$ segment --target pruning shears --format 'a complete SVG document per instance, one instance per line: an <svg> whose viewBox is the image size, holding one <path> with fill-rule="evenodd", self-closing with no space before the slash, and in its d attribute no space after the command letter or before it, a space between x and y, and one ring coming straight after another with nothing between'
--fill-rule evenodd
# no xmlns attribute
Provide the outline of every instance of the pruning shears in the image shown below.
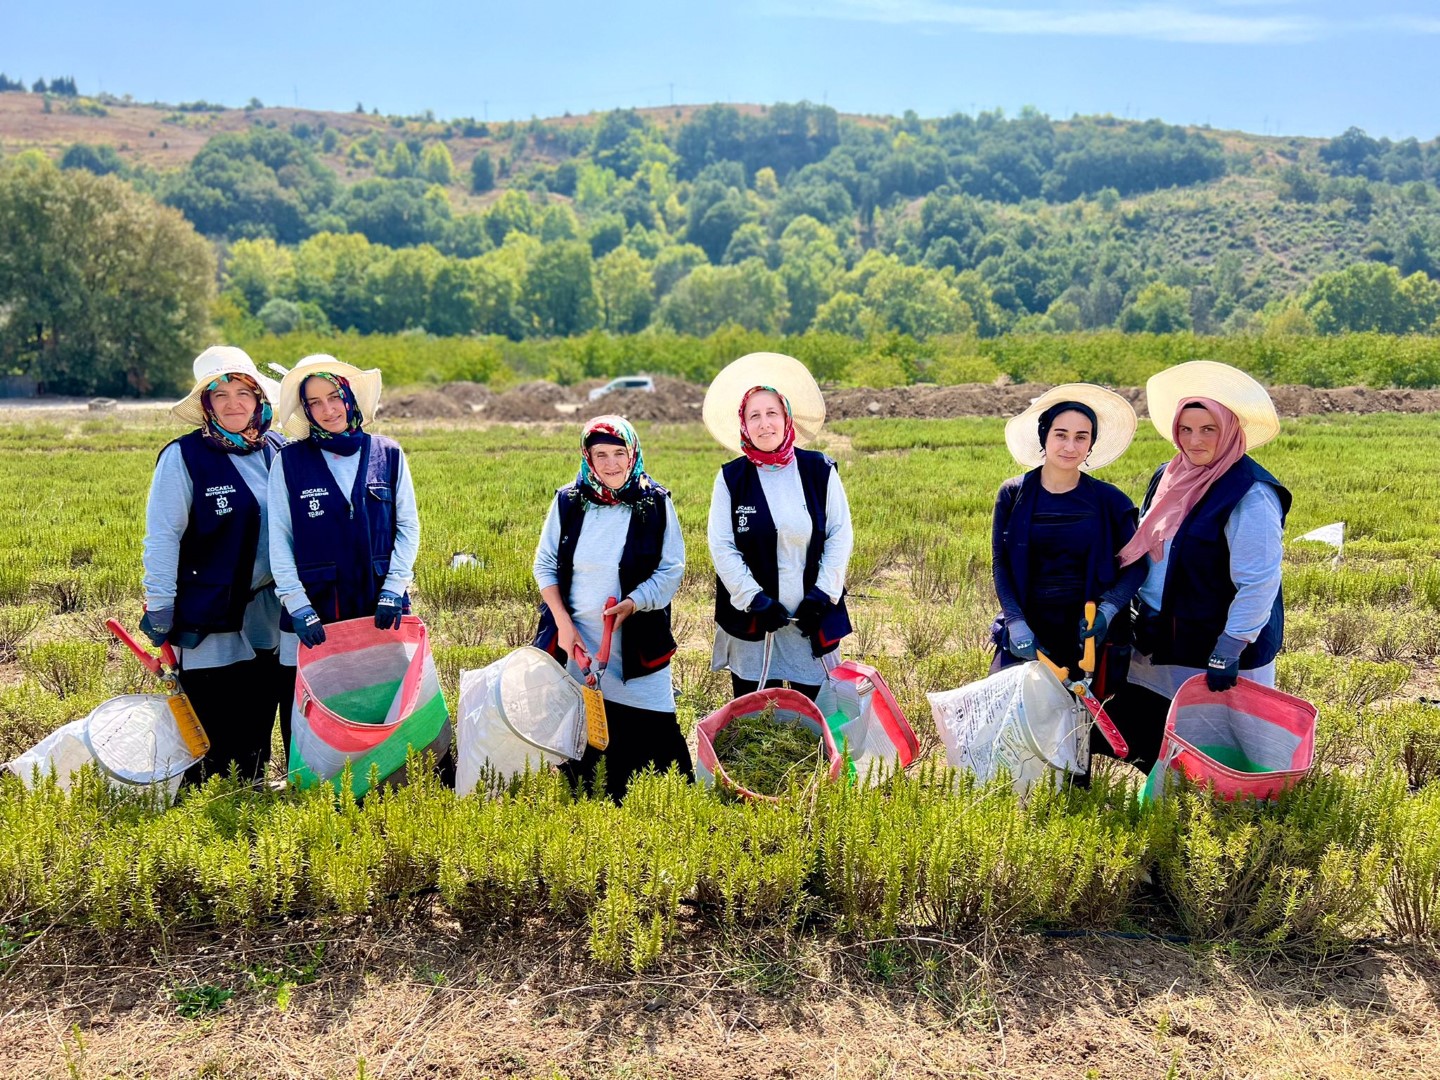
<svg viewBox="0 0 1440 1080"><path fill-rule="evenodd" d="M1085 641L1083 653L1079 663L1081 677L1071 680L1068 668L1063 668L1056 664L1043 652L1037 650L1037 658L1048 667L1066 689L1076 696L1090 713L1094 721L1118 758L1126 758L1129 752L1128 742L1105 711L1104 705L1093 693L1091 687L1096 667L1095 637L1089 637ZM1084 610L1087 628L1093 627L1098 608L1094 601L1087 601Z"/></svg>

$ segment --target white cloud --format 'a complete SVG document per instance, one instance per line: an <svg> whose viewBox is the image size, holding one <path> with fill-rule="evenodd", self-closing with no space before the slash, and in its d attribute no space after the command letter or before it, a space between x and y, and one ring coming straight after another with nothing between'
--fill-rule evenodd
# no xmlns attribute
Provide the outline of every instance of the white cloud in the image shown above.
<svg viewBox="0 0 1440 1080"><path fill-rule="evenodd" d="M1087 6L1003 7L930 0L830 0L822 5L796 6L784 13L901 25L951 26L976 32L1004 35L1046 35L1135 38L1209 44L1268 44L1307 41L1326 35L1327 25L1305 15L1205 11L1178 3L1107 4L1101 0ZM1237 3L1231 0L1231 7L1275 7L1276 3Z"/></svg>

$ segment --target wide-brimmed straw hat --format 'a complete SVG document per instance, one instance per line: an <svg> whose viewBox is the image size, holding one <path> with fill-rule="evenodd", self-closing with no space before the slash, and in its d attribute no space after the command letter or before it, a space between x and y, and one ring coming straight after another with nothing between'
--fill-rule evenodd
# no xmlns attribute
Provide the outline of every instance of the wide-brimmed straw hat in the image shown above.
<svg viewBox="0 0 1440 1080"><path fill-rule="evenodd" d="M758 386L769 386L784 395L790 405L796 435L795 445L803 447L813 441L823 427L825 416L825 405L818 384L803 363L787 355L770 352L755 352L738 358L721 371L711 383L704 399L702 414L707 429L721 445L737 454L742 452L739 413L740 403L745 393Z"/></svg>
<svg viewBox="0 0 1440 1080"><path fill-rule="evenodd" d="M327 373L344 377L349 383L366 424L375 418L382 387L382 377L379 369L360 369L326 354L314 354L301 359L285 376L281 383L275 421L293 438L302 439L310 436L310 425L301 400L301 390L306 379L316 374Z"/></svg>
<svg viewBox="0 0 1440 1080"><path fill-rule="evenodd" d="M1173 426L1176 410L1183 400L1194 397L1208 397L1229 408L1240 421L1246 440L1246 450L1251 451L1276 437L1280 429L1278 414L1267 390L1250 375L1229 365L1214 361L1198 360L1181 364L1157 373L1147 381L1146 392L1149 414L1156 429L1167 442L1173 442Z"/></svg>
<svg viewBox="0 0 1440 1080"><path fill-rule="evenodd" d="M218 345L207 348L193 362L192 369L195 382L190 392L171 409L172 416L189 424L202 425L205 421L201 397L211 383L226 375L242 374L254 380L260 387L273 409L277 407L281 384L260 374L254 362L245 351L236 346Z"/></svg>
<svg viewBox="0 0 1440 1080"><path fill-rule="evenodd" d="M1118 459L1130 445L1137 427L1137 418L1133 408L1128 401L1113 391L1092 383L1070 383L1054 387L1035 399L1027 409L1007 422L1005 432L1007 447L1017 462L1028 469L1043 464L1045 458L1038 436L1039 415L1052 406L1067 401L1074 401L1086 405L1095 413L1098 431L1091 453L1082 467L1088 470L1098 469Z"/></svg>

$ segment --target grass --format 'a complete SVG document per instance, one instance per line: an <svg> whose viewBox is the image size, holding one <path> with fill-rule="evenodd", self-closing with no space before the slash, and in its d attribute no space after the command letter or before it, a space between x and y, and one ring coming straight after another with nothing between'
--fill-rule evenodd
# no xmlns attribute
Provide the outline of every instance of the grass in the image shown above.
<svg viewBox="0 0 1440 1080"><path fill-rule="evenodd" d="M775 704L771 700L760 712L739 717L731 721L715 737L716 756L730 779L741 787L758 794L779 795L797 778L812 769L819 759L820 741L814 733L800 723L777 723Z"/></svg>
<svg viewBox="0 0 1440 1080"><path fill-rule="evenodd" d="M1436 941L1440 811L1435 794L1434 709L1407 701L1432 677L1440 606L1440 530L1431 514L1440 480L1421 470L1396 479L1393 463L1427 436L1433 417L1333 416L1295 421L1257 456L1296 492L1289 536L1338 519L1349 524L1344 566L1312 545L1288 545L1285 572L1291 650L1280 657L1280 683L1321 706L1320 773L1274 806L1218 805L1193 792L1142 812L1132 801L1133 773L1101 770L1091 791L1046 792L1022 803L1002 788L977 788L943 771L924 693L983 677L995 603L989 580L989 520L995 487L1012 472L997 420L849 421L833 427L850 442L840 461L856 524L855 636L845 647L880 667L922 740L922 764L872 790L828 783L773 805L730 805L673 779L642 780L622 807L575 798L549 777L532 777L495 800L458 799L429 783L338 807L325 793L249 792L216 781L166 813L115 797L93 780L70 794L0 782L0 941L23 942L36 926L77 926L144 935L184 926L256 929L281 919L410 921L437 910L471 928L539 921L577 935L590 959L608 970L650 971L679 949L713 934L822 935L839 943L924 933L946 937L1037 929L1135 929L1257 949L1330 953L1373 934ZM0 627L13 650L0 685L0 756L9 757L109 696L138 688L140 670L97 630L107 613L138 619L142 513L154 452L173 432L159 421L0 428L0 548ZM413 599L431 626L441 680L452 700L458 676L527 640L535 622L530 557L552 491L574 475L571 427L462 429L393 425L413 464L425 538ZM711 583L703 540L709 488L724 455L696 425L642 429L650 471L673 491L690 559L675 609L680 649L673 668L685 730L727 698L725 676L709 671ZM1164 447L1149 429L1104 477L1138 497ZM252 977L276 997L294 995L306 962L298 956ZM871 957L875 979L920 977L904 953L882 949ZM451 552L472 551L483 566L449 570Z"/></svg>

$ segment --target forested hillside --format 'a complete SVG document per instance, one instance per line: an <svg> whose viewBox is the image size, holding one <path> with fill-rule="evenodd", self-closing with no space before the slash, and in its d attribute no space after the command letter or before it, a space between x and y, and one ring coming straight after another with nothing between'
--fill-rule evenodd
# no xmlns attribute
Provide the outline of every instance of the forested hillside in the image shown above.
<svg viewBox="0 0 1440 1080"><path fill-rule="evenodd" d="M725 326L779 336L819 331L858 339L1089 331L1326 334L1355 330L1428 334L1440 327L1440 144L1371 139L1354 129L1332 140L1262 137L1100 117L1055 120L1038 113L854 118L815 104L634 110L516 124L355 113L327 114L251 106L230 110L199 102L169 108L79 96L71 79L32 85L6 78L0 98L0 230L9 212L13 237L34 236L40 188L68 191L74 173L109 175L150 203L177 210L217 253L215 319L230 337L301 330L521 338L651 332L706 336ZM18 370L55 347L50 310L0 324L0 360ZM25 278L46 261L35 251L0 258L0 312ZM37 150L60 166L52 180L17 179L38 169ZM15 210L22 189L31 189L31 210Z"/></svg>

